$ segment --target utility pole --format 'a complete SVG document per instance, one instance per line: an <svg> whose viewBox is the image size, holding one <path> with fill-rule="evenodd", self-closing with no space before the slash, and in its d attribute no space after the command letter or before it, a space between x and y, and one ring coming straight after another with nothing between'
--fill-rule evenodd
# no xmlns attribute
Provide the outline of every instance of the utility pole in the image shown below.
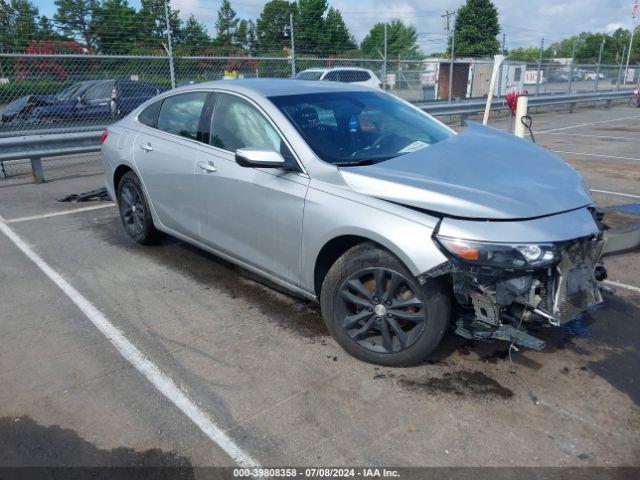
<svg viewBox="0 0 640 480"><path fill-rule="evenodd" d="M573 80L574 72L574 65L575 61L576 49L577 42L575 41L573 43L572 52L571 63L570 62L569 76L568 93L570 96L572 89Z"/></svg>
<svg viewBox="0 0 640 480"><path fill-rule="evenodd" d="M387 84L387 64L388 46L387 27L387 23L385 20L384 27L384 35L383 58L383 76L382 80L383 90L386 90Z"/></svg>
<svg viewBox="0 0 640 480"><path fill-rule="evenodd" d="M290 13L290 26L291 48L291 64L292 78L295 78L296 74L295 55L295 44L294 33L293 14Z"/></svg>
<svg viewBox="0 0 640 480"><path fill-rule="evenodd" d="M630 57L632 49L633 41L636 28L635 23L635 16L634 19L634 24L632 29L630 41L629 46L627 53L627 57L626 64L625 73L623 81L623 85L625 85L629 67Z"/></svg>
<svg viewBox="0 0 640 480"><path fill-rule="evenodd" d="M498 97L502 96L502 87L503 73L503 69L504 61L500 66L498 85ZM506 34L503 33L502 40L502 55L506 57Z"/></svg>
<svg viewBox="0 0 640 480"><path fill-rule="evenodd" d="M626 52L626 44L623 48L623 50L622 55L620 59L620 63L617 81L616 86L616 90L619 90L620 88L621 83L622 79L621 80L622 70L623 64Z"/></svg>
<svg viewBox="0 0 640 480"><path fill-rule="evenodd" d="M544 37L543 39L542 37L540 46L539 59L537 68L536 89L536 96L540 95L539 94L540 87L542 74L542 64L544 48Z"/></svg>
<svg viewBox="0 0 640 480"><path fill-rule="evenodd" d="M166 27L167 43L167 53L169 57L170 76L171 84L172 89L176 87L175 77L174 62L172 48L171 28L169 18L170 20L169 11L169 0L164 0L165 16Z"/></svg>
<svg viewBox="0 0 640 480"><path fill-rule="evenodd" d="M445 20L446 29L448 37L451 39L451 47L450 58L449 73L448 96L448 101L451 102L452 100L453 76L454 65L455 45L455 24L453 30L451 27L451 17L455 17L457 11L448 12L450 11L446 9L446 13L440 16Z"/></svg>
<svg viewBox="0 0 640 480"><path fill-rule="evenodd" d="M602 40L600 46L598 61L596 72L595 87L595 93L599 92L598 91L599 84L599 80L603 51L605 43L605 35L603 32L602 36Z"/></svg>

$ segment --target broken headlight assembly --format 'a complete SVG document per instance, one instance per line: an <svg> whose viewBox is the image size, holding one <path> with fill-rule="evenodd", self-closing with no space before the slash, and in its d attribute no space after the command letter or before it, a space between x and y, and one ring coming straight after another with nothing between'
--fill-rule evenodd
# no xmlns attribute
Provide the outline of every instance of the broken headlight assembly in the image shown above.
<svg viewBox="0 0 640 480"><path fill-rule="evenodd" d="M436 240L451 257L466 264L508 270L524 270L544 268L557 262L560 258L560 253L557 246L549 243L531 244L488 243L440 236L436 236Z"/></svg>

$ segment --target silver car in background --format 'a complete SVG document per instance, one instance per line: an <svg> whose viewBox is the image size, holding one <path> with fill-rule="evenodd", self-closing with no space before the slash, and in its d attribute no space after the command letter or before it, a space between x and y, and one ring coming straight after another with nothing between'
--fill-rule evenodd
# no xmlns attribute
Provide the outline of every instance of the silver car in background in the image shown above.
<svg viewBox="0 0 640 480"><path fill-rule="evenodd" d="M526 326L538 324L563 325L602 301L598 281L606 275L600 261L603 246L602 225L580 175L552 153L506 133L473 124L461 135L411 105L381 91L330 82L259 79L196 84L161 94L112 126L102 137L107 190L118 203L124 228L135 241L149 245L167 233L238 264L297 294L319 302L329 331L345 350L361 360L394 367L422 362L440 342L448 325L464 337L488 341L500 339L539 350L545 343L528 333Z"/></svg>

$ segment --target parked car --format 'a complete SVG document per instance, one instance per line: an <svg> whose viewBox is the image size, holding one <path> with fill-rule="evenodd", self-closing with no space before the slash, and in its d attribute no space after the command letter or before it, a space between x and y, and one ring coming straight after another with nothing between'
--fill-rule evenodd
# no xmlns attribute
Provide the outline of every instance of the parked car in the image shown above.
<svg viewBox="0 0 640 480"><path fill-rule="evenodd" d="M18 125L29 119L35 109L39 107L59 104L67 102L73 102L76 98L98 82L95 80L72 83L68 85L56 95L28 95L20 97L7 104L4 109L0 112L0 125Z"/></svg>
<svg viewBox="0 0 640 480"><path fill-rule="evenodd" d="M293 292L319 302L328 330L345 350L361 360L389 366L416 364L432 353L450 324L463 337L479 340L503 340L541 350L545 344L526 330L530 327L565 324L602 301L598 281L606 277L600 258L603 247L603 226L581 176L553 153L505 132L473 124L460 135L421 110L389 94L365 87L327 82L302 82L294 80L257 79L199 84L174 90L146 103L107 129L102 146L107 191L116 200L125 231L139 244L152 244L165 232L236 263Z"/></svg>
<svg viewBox="0 0 640 480"><path fill-rule="evenodd" d="M296 79L302 80L325 81L329 81L349 83L380 89L382 88L382 84L378 77L370 70L352 67L338 67L334 68L320 68L308 69L300 72L296 75Z"/></svg>
<svg viewBox="0 0 640 480"><path fill-rule="evenodd" d="M584 80L595 81L598 77L600 80L608 78L607 77L604 73L590 72L585 72L584 76Z"/></svg>
<svg viewBox="0 0 640 480"><path fill-rule="evenodd" d="M96 82L76 95L63 101L51 103L34 109L30 119L31 123L43 123L76 122L102 120L113 120L121 117L131 112L137 106L160 93L164 89L154 84L139 81L123 80L101 80Z"/></svg>

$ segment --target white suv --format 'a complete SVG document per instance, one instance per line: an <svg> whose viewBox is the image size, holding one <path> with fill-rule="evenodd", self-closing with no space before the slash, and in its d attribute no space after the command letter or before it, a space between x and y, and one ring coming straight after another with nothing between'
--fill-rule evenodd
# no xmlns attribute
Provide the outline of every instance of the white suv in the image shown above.
<svg viewBox="0 0 640 480"><path fill-rule="evenodd" d="M334 68L314 68L305 70L298 73L295 78L302 80L332 81L357 84L358 85L367 86L372 88L381 89L382 85L380 80L371 70L351 67L338 67Z"/></svg>

